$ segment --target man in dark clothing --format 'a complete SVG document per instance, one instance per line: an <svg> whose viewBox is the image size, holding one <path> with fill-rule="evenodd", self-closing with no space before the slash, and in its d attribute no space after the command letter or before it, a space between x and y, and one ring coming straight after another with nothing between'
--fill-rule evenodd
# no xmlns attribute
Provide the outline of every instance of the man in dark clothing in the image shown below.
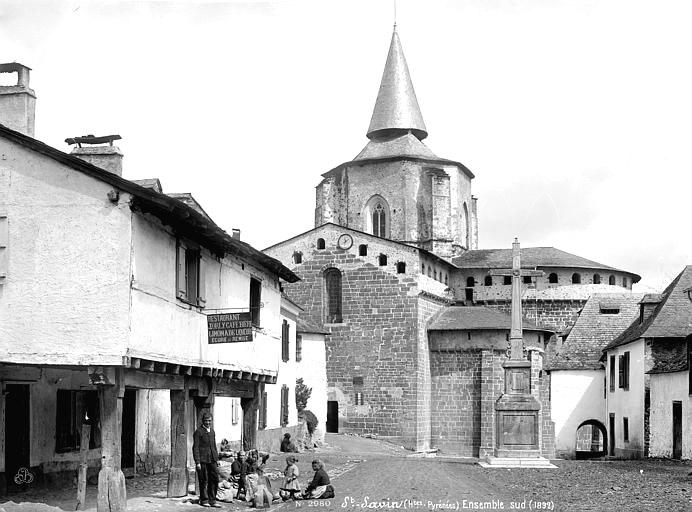
<svg viewBox="0 0 692 512"><path fill-rule="evenodd" d="M236 497L238 500L242 491L244 496L246 491L245 486L245 479L249 470L249 466L246 460L246 453L243 451L238 451L236 460L231 464L231 476L238 479L238 491Z"/></svg>
<svg viewBox="0 0 692 512"><path fill-rule="evenodd" d="M216 502L216 496L218 485L218 456L215 438L215 434L212 428L212 416L208 413L204 413L202 419L202 425L193 433L193 456L196 466L200 489L200 505L206 507L222 508Z"/></svg>

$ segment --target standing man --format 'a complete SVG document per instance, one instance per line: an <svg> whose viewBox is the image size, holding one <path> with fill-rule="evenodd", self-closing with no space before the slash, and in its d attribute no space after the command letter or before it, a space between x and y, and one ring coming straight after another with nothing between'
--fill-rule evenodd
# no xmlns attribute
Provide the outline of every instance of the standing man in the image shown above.
<svg viewBox="0 0 692 512"><path fill-rule="evenodd" d="M195 430L193 437L193 456L199 481L200 505L204 507L222 508L216 502L216 497L218 485L218 473L217 468L219 460L217 450L214 431L212 429L212 416L208 413L204 413L202 417L202 424L199 428Z"/></svg>

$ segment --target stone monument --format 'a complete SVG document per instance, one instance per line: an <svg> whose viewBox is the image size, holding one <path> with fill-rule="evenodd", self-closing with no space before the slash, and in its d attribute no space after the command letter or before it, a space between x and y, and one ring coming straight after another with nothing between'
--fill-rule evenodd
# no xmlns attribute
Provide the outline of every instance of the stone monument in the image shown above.
<svg viewBox="0 0 692 512"><path fill-rule="evenodd" d="M541 457L540 444L541 405L532 392L531 386L532 368L532 361L524 355L522 320L521 277L526 276L540 276L544 272L536 270L521 270L520 245L516 237L512 247L512 269L492 270L491 275L512 276L511 322L510 339L510 358L503 363L504 373L504 391L495 404L496 432L496 443L493 456L481 465L488 467L555 467L546 459Z"/></svg>

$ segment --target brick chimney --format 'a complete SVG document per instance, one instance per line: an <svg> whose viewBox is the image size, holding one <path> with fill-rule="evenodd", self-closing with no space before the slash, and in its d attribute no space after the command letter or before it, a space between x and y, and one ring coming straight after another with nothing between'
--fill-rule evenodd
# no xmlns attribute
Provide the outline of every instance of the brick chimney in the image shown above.
<svg viewBox="0 0 692 512"><path fill-rule="evenodd" d="M113 141L122 139L119 135L111 135L96 137L92 135L65 139L65 143L78 145L69 153L100 168L122 177L122 162L123 154L118 147L113 145Z"/></svg>
<svg viewBox="0 0 692 512"><path fill-rule="evenodd" d="M0 86L0 123L16 131L20 132L33 138L35 129L35 108L36 96L33 90L29 86L29 76L30 68L18 63L0 63L0 73L17 73L18 80L16 85L8 86Z"/></svg>

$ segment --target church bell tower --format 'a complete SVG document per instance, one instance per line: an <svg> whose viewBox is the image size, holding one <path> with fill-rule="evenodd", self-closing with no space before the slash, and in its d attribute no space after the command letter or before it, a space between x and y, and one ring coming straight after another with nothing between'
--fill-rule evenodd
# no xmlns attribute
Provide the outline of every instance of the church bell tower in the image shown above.
<svg viewBox="0 0 692 512"><path fill-rule="evenodd" d="M386 238L411 244L446 258L457 256L467 250L477 248L478 238L476 198L471 194L471 181L474 176L463 164L436 156L422 141L428 136L399 37L395 27L367 135L369 141L363 150L351 161L342 164L324 174L316 190L315 227L330 222Z"/></svg>

